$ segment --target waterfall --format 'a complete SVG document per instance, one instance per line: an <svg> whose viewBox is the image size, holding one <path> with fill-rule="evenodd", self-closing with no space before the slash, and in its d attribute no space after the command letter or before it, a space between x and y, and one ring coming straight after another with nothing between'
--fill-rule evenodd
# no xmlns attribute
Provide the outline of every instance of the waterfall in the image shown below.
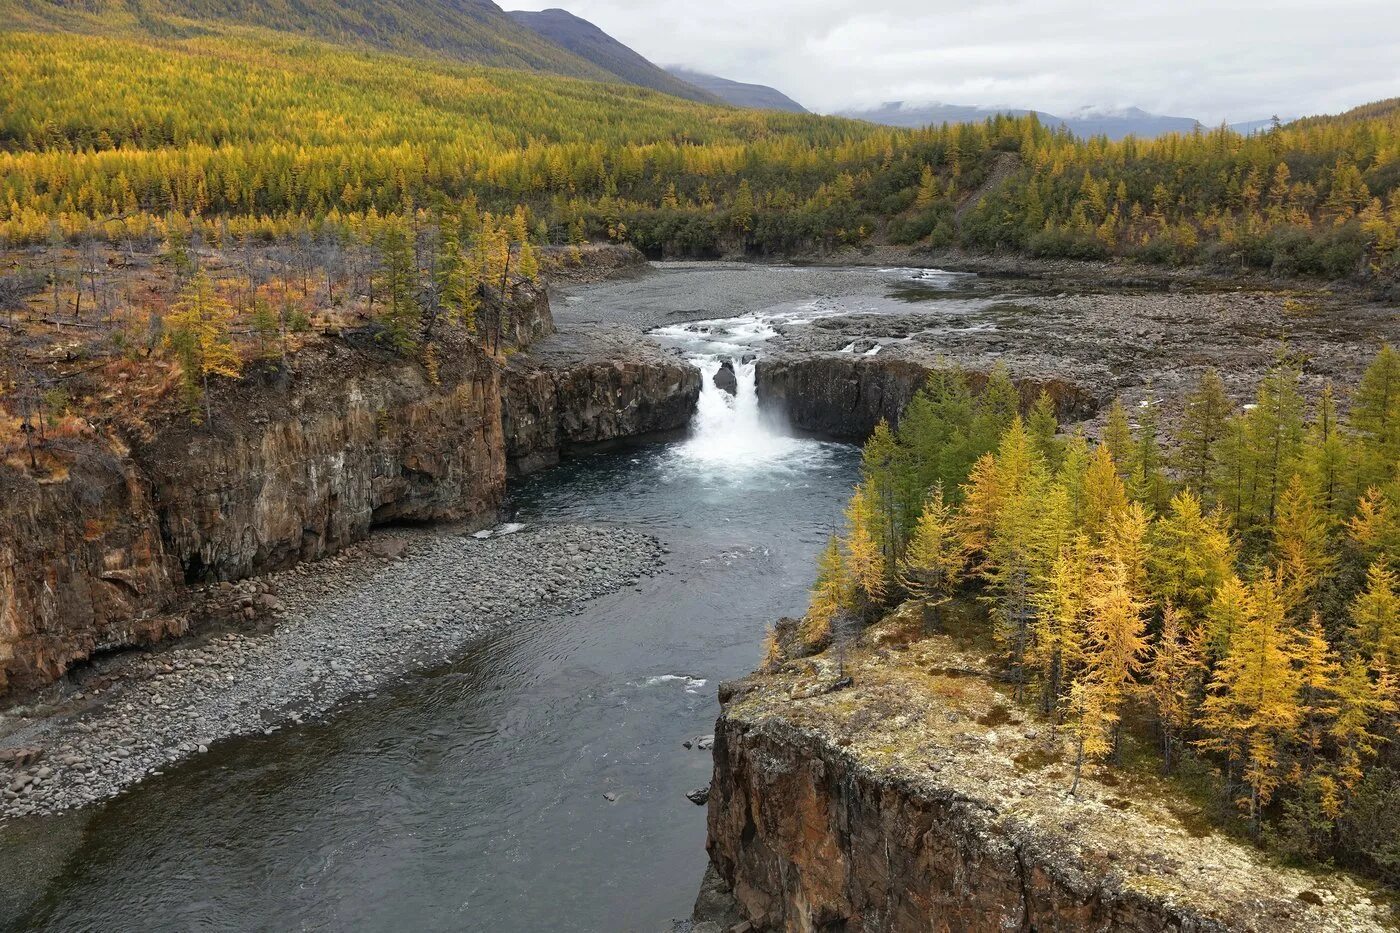
<svg viewBox="0 0 1400 933"><path fill-rule="evenodd" d="M736 379L736 393L732 395L717 386L714 379L727 360L719 356L705 356L690 360L702 371L702 387L692 425L691 435L679 451L687 459L739 468L771 466L774 461L785 459L804 444L786 432L761 410L756 390L756 362L752 359L728 358Z"/></svg>

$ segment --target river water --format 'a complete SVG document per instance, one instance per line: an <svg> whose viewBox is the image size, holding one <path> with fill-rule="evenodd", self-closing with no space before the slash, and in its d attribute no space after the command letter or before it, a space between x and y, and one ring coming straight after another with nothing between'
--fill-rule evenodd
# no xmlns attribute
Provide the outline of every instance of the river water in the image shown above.
<svg viewBox="0 0 1400 933"><path fill-rule="evenodd" d="M104 804L45 822L23 845L29 860L26 905L14 928L64 930L306 929L542 931L660 931L688 913L704 867L704 812L683 795L710 779L710 754L681 744L713 730L717 683L756 666L766 625L804 608L818 550L838 523L858 466L855 448L786 435L763 415L754 396L752 353L761 351L764 321L745 317L668 329L657 336L687 351L708 376L690 436L675 443L628 448L574 459L513 489L515 519L528 524L567 521L624 525L652 532L670 548L664 573L592 603L581 613L500 630L474 645L462 658L349 706L324 722L224 743ZM735 370L737 395L721 393L710 378L726 359Z"/></svg>

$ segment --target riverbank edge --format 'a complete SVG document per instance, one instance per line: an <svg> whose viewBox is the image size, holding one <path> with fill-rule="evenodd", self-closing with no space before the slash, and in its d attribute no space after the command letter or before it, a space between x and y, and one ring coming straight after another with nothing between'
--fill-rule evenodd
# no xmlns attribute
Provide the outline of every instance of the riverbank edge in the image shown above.
<svg viewBox="0 0 1400 933"><path fill-rule="evenodd" d="M121 652L49 686L27 706L13 706L5 715L0 742L15 768L7 785L0 785L0 820L42 818L102 801L231 737L276 731L332 716L345 703L369 696L407 677L457 660L472 642L540 615L575 615L590 601L662 572L667 547L655 537L625 528L569 524L526 529L507 524L485 534L445 527L383 531L324 560L241 581L230 593L256 611L244 626L222 628L146 650ZM366 605L352 611L344 606L362 596ZM451 568L446 558L471 557Z"/></svg>

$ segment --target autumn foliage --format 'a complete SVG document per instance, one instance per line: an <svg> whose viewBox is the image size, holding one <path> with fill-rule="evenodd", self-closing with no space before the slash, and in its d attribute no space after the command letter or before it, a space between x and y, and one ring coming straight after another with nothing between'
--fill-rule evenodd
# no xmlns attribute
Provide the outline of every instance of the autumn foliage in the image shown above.
<svg viewBox="0 0 1400 933"><path fill-rule="evenodd" d="M1090 762L1114 762L1134 737L1157 744L1165 771L1210 771L1251 832L1294 856L1344 859L1395 880L1395 817L1387 801L1400 792L1396 673L1400 658L1400 353L1385 345L1351 392L1345 419L1330 388L1307 413L1295 366L1284 358L1260 382L1253 403L1241 409L1226 398L1216 374L1205 374L1165 446L1150 406L1133 419L1116 405L1097 444L1045 424L1048 398L1033 407L1029 428L1013 404L1015 389L1000 369L976 398L958 375L937 374L909 405L896 432L883 425L868 442L844 537L828 547L811 617L829 618L843 611L866 618L905 598L937 606L952 597L981 603L1011 691L1067 729L1077 750L1075 781Z"/></svg>

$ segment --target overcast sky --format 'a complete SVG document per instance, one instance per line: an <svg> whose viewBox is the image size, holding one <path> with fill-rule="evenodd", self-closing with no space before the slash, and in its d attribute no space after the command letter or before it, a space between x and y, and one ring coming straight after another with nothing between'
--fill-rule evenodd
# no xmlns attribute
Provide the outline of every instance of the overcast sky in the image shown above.
<svg viewBox="0 0 1400 933"><path fill-rule="evenodd" d="M1062 114L1084 105L1135 106L1157 113L1193 117L1208 123L1333 112L1372 100L1400 95L1400 0L1218 0L1121 0L1091 3L1077 0L602 0L565 0L567 10L588 20L658 64L684 64L729 78L772 85L817 111L896 100L1015 106ZM560 1L502 0L505 8L538 9L561 6Z"/></svg>

